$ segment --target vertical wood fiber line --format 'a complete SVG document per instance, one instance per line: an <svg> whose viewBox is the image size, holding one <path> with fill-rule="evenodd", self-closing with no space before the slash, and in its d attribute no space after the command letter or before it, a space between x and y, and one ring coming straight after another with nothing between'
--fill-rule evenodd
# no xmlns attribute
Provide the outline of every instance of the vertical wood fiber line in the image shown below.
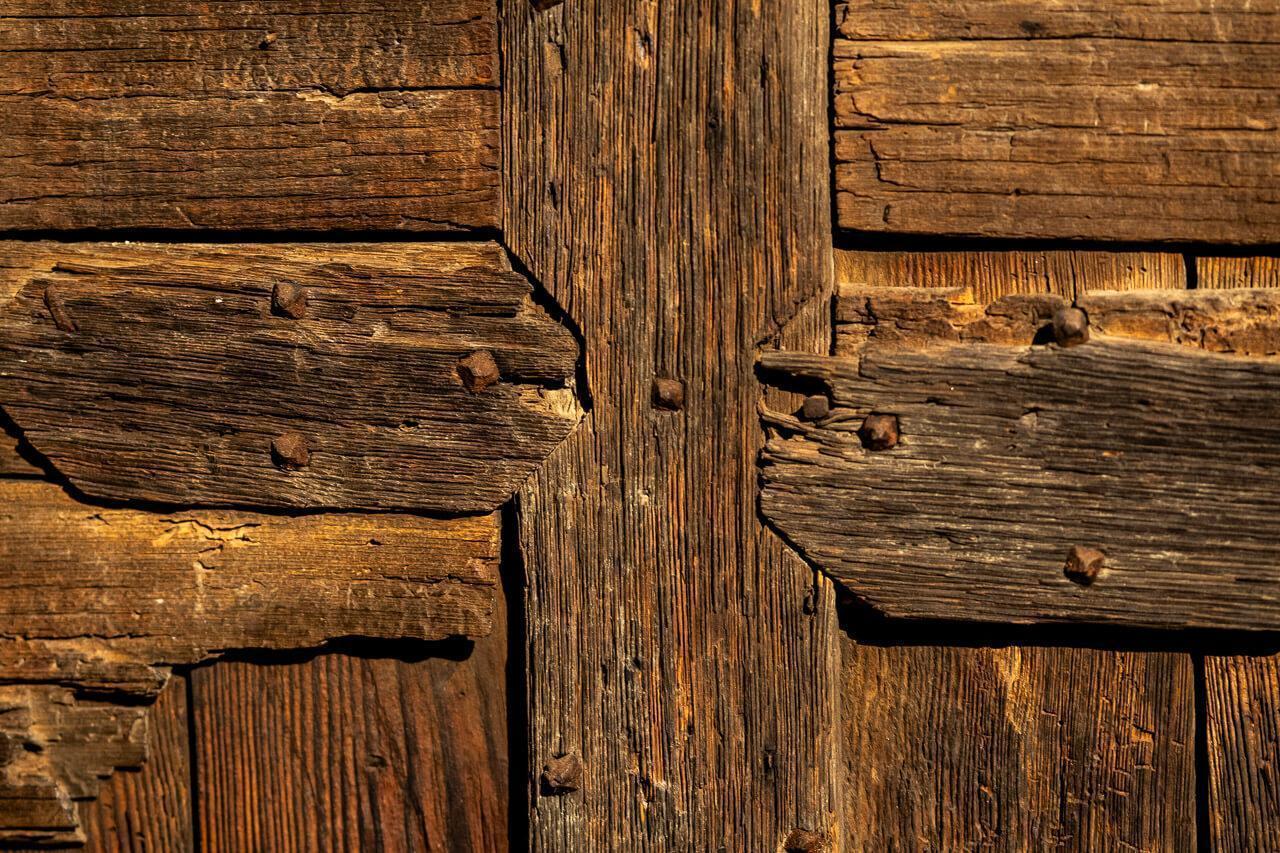
<svg viewBox="0 0 1280 853"><path fill-rule="evenodd" d="M784 4L637 0L576 0L544 13L521 1L504 3L505 231L511 249L583 329L593 412L520 492L522 545L526 564L532 780L549 758L568 751L582 755L580 791L536 798L529 831L534 849L777 849L797 827L831 833L837 818L838 649L832 590L823 578L813 607L814 573L763 526L757 513L757 342L778 336L789 348L827 352L829 321L786 322L830 293L832 273L827 88L830 8L821 0ZM682 381L685 403L678 412L653 407L650 390L656 376Z"/></svg>

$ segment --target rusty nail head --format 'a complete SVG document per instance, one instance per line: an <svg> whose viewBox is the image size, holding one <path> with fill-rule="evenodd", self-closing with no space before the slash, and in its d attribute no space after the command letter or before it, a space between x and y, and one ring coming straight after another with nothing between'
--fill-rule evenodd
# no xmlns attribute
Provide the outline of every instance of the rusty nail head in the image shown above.
<svg viewBox="0 0 1280 853"><path fill-rule="evenodd" d="M553 757L544 765L541 775L541 782L544 793L558 795L578 790L582 781L583 769L582 762L576 753L567 753Z"/></svg>
<svg viewBox="0 0 1280 853"><path fill-rule="evenodd" d="M545 11L555 7L561 4L564 0L532 0L533 7L540 11Z"/></svg>
<svg viewBox="0 0 1280 853"><path fill-rule="evenodd" d="M1054 313L1052 320L1052 329L1055 341L1061 346L1069 347L1078 345L1089 341L1089 325L1086 313L1077 307L1065 307Z"/></svg>
<svg viewBox="0 0 1280 853"><path fill-rule="evenodd" d="M683 382L669 378L655 378L652 383L651 398L652 405L656 408L671 411L680 411L685 405L685 390Z"/></svg>
<svg viewBox="0 0 1280 853"><path fill-rule="evenodd" d="M802 405L802 416L808 420L819 420L828 416L830 409L830 402L827 396L823 395L813 395L806 398Z"/></svg>
<svg viewBox="0 0 1280 853"><path fill-rule="evenodd" d="M268 32L259 42L257 46L260 49L267 49L278 40L278 33L274 32Z"/></svg>
<svg viewBox="0 0 1280 853"><path fill-rule="evenodd" d="M460 359L457 365L457 373L466 389L472 393L476 393L498 382L501 377L500 371L492 353L486 350L480 350Z"/></svg>
<svg viewBox="0 0 1280 853"><path fill-rule="evenodd" d="M825 849L824 839L822 835L814 831L802 829L795 829L788 835L784 845L785 853L816 853Z"/></svg>
<svg viewBox="0 0 1280 853"><path fill-rule="evenodd" d="M57 328L64 332L78 332L78 326L68 312L60 289L55 285L49 284L44 291L44 302L52 317Z"/></svg>
<svg viewBox="0 0 1280 853"><path fill-rule="evenodd" d="M272 456L277 466L287 470L297 470L306 466L310 460L310 450L306 438L298 432L290 431L282 434L273 439L271 445Z"/></svg>
<svg viewBox="0 0 1280 853"><path fill-rule="evenodd" d="M1079 546L1072 546L1068 553L1064 568L1064 575L1073 582L1085 586L1091 585L1095 581L1104 565L1105 561L1105 554L1097 549Z"/></svg>
<svg viewBox="0 0 1280 853"><path fill-rule="evenodd" d="M272 296L272 311L277 315L293 319L302 319L306 313L308 297L306 290L294 282L286 281L279 281L274 286Z"/></svg>
<svg viewBox="0 0 1280 853"><path fill-rule="evenodd" d="M863 444L868 450L881 451L892 449L898 444L900 436L898 419L896 415L872 413L865 418L858 432Z"/></svg>

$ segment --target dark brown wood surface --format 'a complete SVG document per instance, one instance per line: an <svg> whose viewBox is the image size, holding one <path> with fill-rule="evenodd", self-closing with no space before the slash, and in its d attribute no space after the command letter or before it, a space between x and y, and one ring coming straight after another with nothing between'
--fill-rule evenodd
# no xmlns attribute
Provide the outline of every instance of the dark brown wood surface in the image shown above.
<svg viewBox="0 0 1280 853"><path fill-rule="evenodd" d="M499 220L499 180L496 9L492 0L453 0L407 5L364 2L207 3L183 9L161 2L5 0L0 6L0 110L5 116L5 157L0 159L0 227L11 229L141 228L196 229L392 229L448 231L496 226Z"/></svg>
<svg viewBox="0 0 1280 853"><path fill-rule="evenodd" d="M1196 834L1193 692L1191 658L1182 654L1117 653L1087 649L1027 648L961 648L938 646L873 647L847 644L844 693L847 850L1194 850Z"/></svg>
<svg viewBox="0 0 1280 853"><path fill-rule="evenodd" d="M225 663L196 669L192 674L196 735L194 741L201 848L208 851L261 850L306 853L325 850L453 851L522 849L518 837L509 837L509 819L523 824L523 815L509 816L509 786L505 612L498 614L493 635L452 649L423 648L434 657L420 659L416 650L384 645L373 654L409 654L407 660L327 654L305 661L277 664Z"/></svg>
<svg viewBox="0 0 1280 853"><path fill-rule="evenodd" d="M530 287L495 243L207 246L144 244L76 248L18 243L1 246L8 275L24 282L0 315L0 403L31 444L86 493L112 499L133 498L180 504L489 511L504 501L578 421L580 413L571 385L579 348L571 333L532 302ZM502 381L479 389L464 384L459 362L479 351L492 354ZM301 468L282 461L276 442L284 435L298 435L310 452ZM283 316L272 290L284 286L306 293L300 317Z"/></svg>
<svg viewBox="0 0 1280 853"><path fill-rule="evenodd" d="M1280 149L1274 117L1280 106L1280 9L1240 0L1182 0L1154 5L1143 0L1121 0L1105 4L1057 0L992 4L946 0L849 0L836 5L837 36L834 49L835 181L839 225L863 231L1117 240L1265 243L1280 240L1280 180L1272 167Z"/></svg>
<svg viewBox="0 0 1280 853"><path fill-rule="evenodd" d="M577 756L582 768L576 792L534 792L531 839L534 849L778 849L795 829L827 833L837 824L836 671L831 589L760 524L755 508L758 388L753 368L757 344L783 336L791 347L826 351L830 333L821 321L831 278L826 89L829 7L821 2L752 5L630 0L576 0L541 13L525 2L503 6L507 244L582 328L593 409L581 428L558 449L518 496L525 569L531 764L538 770L559 756ZM683 408L655 407L654 379L673 379L683 385Z"/></svg>

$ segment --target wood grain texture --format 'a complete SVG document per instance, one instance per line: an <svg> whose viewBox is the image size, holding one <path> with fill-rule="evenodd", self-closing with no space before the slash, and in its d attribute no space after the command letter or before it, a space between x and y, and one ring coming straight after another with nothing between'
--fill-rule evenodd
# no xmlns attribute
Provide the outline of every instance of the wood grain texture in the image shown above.
<svg viewBox="0 0 1280 853"><path fill-rule="evenodd" d="M578 348L571 333L533 303L531 287L493 243L217 246L116 244L65 249L55 244L14 244L5 276L25 279L17 294L0 312L0 403L37 450L87 494L179 504L488 511L503 503L581 416L572 387ZM458 361L481 350L493 353L503 381L475 393L463 385ZM272 442L288 432L300 434L309 447L309 461L299 470L285 470ZM273 308L273 288L284 282L306 291L305 316L293 320Z"/></svg>
<svg viewBox="0 0 1280 853"><path fill-rule="evenodd" d="M214 2L182 10L158 1L142 3L8 0L0 4L0 108L6 116L6 157L0 160L0 227L11 229L127 228L388 229L446 231L497 226L499 216L496 12L493 0L451 0L412 5L323 2L250 3Z"/></svg>
<svg viewBox="0 0 1280 853"><path fill-rule="evenodd" d="M1181 0L1167 5L1131 0L1104 4L1048 0L996 4L942 0L848 1L836 5L837 36L834 49L836 190L839 225L858 230L993 236L1238 243L1274 242L1280 234L1280 182L1273 167L1280 145L1275 119L1280 99L1274 80L1280 69L1280 10L1239 0Z"/></svg>
<svg viewBox="0 0 1280 853"><path fill-rule="evenodd" d="M1214 850L1237 851L1275 849L1280 843L1280 790L1276 785L1275 768L1280 758L1280 672L1275 656L1247 657L1208 657L1205 661L1205 678L1210 834Z"/></svg>
<svg viewBox="0 0 1280 853"><path fill-rule="evenodd" d="M1199 257L1195 259L1199 287L1207 289L1259 288L1280 289L1280 257Z"/></svg>
<svg viewBox="0 0 1280 853"><path fill-rule="evenodd" d="M582 328L593 406L588 418L520 492L521 538L528 583L526 603L532 765L536 770L563 753L581 757L579 790L555 796L534 790L531 837L534 849L776 850L796 828L828 834L838 822L834 616L831 589L761 525L755 510L757 448L755 349L764 340L825 352L831 333L821 319L831 282L825 51L831 10L822 2L767 4L577 0L540 13L526 3L503 4L507 201L504 232L512 249ZM651 403L655 377L683 383L684 408L666 411Z"/></svg>
<svg viewBox="0 0 1280 853"><path fill-rule="evenodd" d="M85 853L117 851L172 851L176 853L193 850L191 772L189 749L187 689L186 677L175 674L148 712L147 758L140 769L117 772L99 789L98 799L78 804L86 840Z"/></svg>
<svg viewBox="0 0 1280 853"><path fill-rule="evenodd" d="M200 836L204 850L334 851L343 850L487 851L508 849L509 776L507 738L505 614L499 612L492 636L479 640L463 659L431 658L408 661L326 654L305 662L265 666L238 662L197 669L192 673L199 789Z"/></svg>
<svg viewBox="0 0 1280 853"><path fill-rule="evenodd" d="M878 608L893 616L1002 622L1083 621L1164 628L1201 627L1270 630L1280 627L1275 489L1270 472L1280 461L1275 420L1280 362L1201 353L1182 346L1100 338L1072 349L966 344L892 353L870 349L859 359L767 353L765 368L824 382L832 391L832 413L820 423L778 422L795 437L772 440L765 453L763 510L808 556ZM890 453L865 450L856 432L870 410L897 415L903 438ZM1084 588L1064 576L1064 562L1073 545L1104 551L1107 567L1095 583Z"/></svg>
<svg viewBox="0 0 1280 853"><path fill-rule="evenodd" d="M55 485L38 481L0 481L0 622L6 635L30 639L116 638L143 663L191 663L219 650L260 647L302 648L343 636L431 639L488 634L497 580L498 525L494 515L443 521L408 515L325 514L290 517L231 512L153 512L85 506Z"/></svg>
<svg viewBox="0 0 1280 853"><path fill-rule="evenodd" d="M1192 666L1187 655L1119 653L1082 649L1033 648L877 647L848 644L845 650L845 709L848 816L846 847L852 850L1193 850L1196 835Z"/></svg>
<svg viewBox="0 0 1280 853"><path fill-rule="evenodd" d="M1178 254L1147 252L1058 251L971 251L915 252L839 250L835 253L837 283L843 290L888 287L964 288L972 293L976 302L988 303L1009 295L1054 294L1070 301L1091 291L1161 289L1183 289L1187 286L1184 257Z"/></svg>

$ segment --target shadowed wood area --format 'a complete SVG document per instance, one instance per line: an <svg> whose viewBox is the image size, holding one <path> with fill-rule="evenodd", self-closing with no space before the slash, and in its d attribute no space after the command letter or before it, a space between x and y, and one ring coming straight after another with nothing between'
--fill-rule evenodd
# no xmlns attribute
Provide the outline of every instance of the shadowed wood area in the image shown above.
<svg viewBox="0 0 1280 853"><path fill-rule="evenodd" d="M520 491L520 535L528 582L526 601L531 766L556 782L559 768L582 767L571 791L532 779L531 846L540 850L775 850L800 830L830 837L838 826L836 648L832 590L763 526L756 512L756 454L763 438L756 417L755 353L758 342L782 337L789 346L825 352L831 338L825 310L831 281L826 78L830 9L824 0L779 4L575 0L543 13L520 1L503 5L506 237L511 248L582 329L593 406L589 417Z"/></svg>
<svg viewBox="0 0 1280 853"><path fill-rule="evenodd" d="M908 647L859 646L849 642L845 650L844 711L848 850L1115 849L1191 851L1196 837L1192 666L1188 655L1119 653L1083 649Z"/></svg>
<svg viewBox="0 0 1280 853"><path fill-rule="evenodd" d="M204 229L392 229L448 231L493 227L499 223L499 179L496 9L492 0L450 0L417 4L355 2L203 3L184 9L162 2L4 0L0 5L0 110L6 117L6 156L0 160L0 227L14 229L133 228Z"/></svg>
<svg viewBox="0 0 1280 853"><path fill-rule="evenodd" d="M278 851L409 850L437 852L520 849L508 836L509 778L507 739L505 613L497 614L494 633L455 656L404 661L325 654L307 661L263 666L237 662L196 669L192 674L196 731L195 758L200 768L198 797L202 848L211 851L254 849Z"/></svg>
<svg viewBox="0 0 1280 853"><path fill-rule="evenodd" d="M1280 239L1280 180L1273 167L1280 145L1275 116L1280 108L1280 9L1243 0L1178 0L1168 3L1125 0L1101 4L1074 0L1019 0L1010 4L945 0L848 0L835 6L834 88L836 202L840 227L869 231L1045 238L1263 243Z"/></svg>
<svg viewBox="0 0 1280 853"><path fill-rule="evenodd" d="M22 283L0 315L0 403L31 444L84 492L108 499L130 498L180 504L489 511L504 501L578 421L580 413L571 385L579 348L571 333L533 303L531 287L494 243L215 246L92 244L71 249L52 244L0 244L0 277ZM484 352L497 373L482 384L471 383L461 363Z"/></svg>

